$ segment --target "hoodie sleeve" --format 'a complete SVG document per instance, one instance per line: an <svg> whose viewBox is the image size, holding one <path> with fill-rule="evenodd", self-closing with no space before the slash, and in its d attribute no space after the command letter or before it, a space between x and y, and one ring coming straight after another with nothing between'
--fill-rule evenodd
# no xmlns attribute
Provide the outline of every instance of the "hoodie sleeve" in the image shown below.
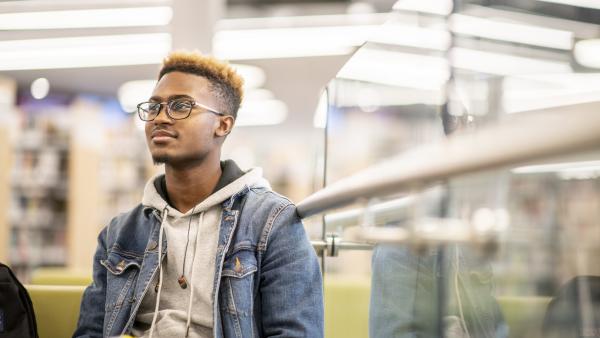
<svg viewBox="0 0 600 338"><path fill-rule="evenodd" d="M102 337L105 311L106 289L106 269L102 266L100 262L107 259L107 252L105 240L107 235L107 228L104 228L98 236L98 245L93 260L93 283L87 287L84 292L80 308L80 313L77 328L73 335L74 338L81 338Z"/></svg>
<svg viewBox="0 0 600 338"><path fill-rule="evenodd" d="M261 295L263 337L304 337L319 338L324 336L324 319L322 277L316 254L308 239L301 221L292 203L285 207L275 216L272 226L265 230L269 232L268 244L262 260L260 291Z"/></svg>

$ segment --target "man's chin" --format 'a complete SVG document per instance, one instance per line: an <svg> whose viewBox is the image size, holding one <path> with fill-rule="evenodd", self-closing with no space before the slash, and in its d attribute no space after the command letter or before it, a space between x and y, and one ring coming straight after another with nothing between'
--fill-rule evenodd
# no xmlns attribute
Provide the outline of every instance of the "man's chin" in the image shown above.
<svg viewBox="0 0 600 338"><path fill-rule="evenodd" d="M163 164L175 167L183 168L185 167L197 165L197 164L202 162L204 158L203 156L181 156L183 155L174 156L171 154L157 154L152 156L152 159L155 165L159 165Z"/></svg>
<svg viewBox="0 0 600 338"><path fill-rule="evenodd" d="M166 164L168 163L170 159L169 156L165 155L158 155L152 157L155 166L156 165Z"/></svg>

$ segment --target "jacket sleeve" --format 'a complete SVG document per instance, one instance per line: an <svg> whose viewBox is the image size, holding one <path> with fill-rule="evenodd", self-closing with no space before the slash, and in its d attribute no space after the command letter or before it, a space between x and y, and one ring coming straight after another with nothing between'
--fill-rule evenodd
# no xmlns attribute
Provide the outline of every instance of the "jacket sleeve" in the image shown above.
<svg viewBox="0 0 600 338"><path fill-rule="evenodd" d="M98 245L93 260L93 282L85 290L82 299L79 318L76 331L74 332L73 337L87 338L98 337L102 337L103 333L105 309L106 289L106 269L101 265L101 261L107 259L107 252L105 239L107 235L107 227L98 235Z"/></svg>
<svg viewBox="0 0 600 338"><path fill-rule="evenodd" d="M266 248L261 265L260 289L261 297L263 337L304 337L319 338L324 336L324 319L322 277L317 257L306 235L304 228L293 204L286 206L275 215L273 223L265 228L268 238Z"/></svg>

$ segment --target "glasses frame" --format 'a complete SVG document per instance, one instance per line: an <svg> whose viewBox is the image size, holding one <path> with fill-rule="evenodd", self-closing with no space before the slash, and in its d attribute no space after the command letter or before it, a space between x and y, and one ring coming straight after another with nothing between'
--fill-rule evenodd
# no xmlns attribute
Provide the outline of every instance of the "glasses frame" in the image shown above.
<svg viewBox="0 0 600 338"><path fill-rule="evenodd" d="M174 120L182 120L188 118L191 114L192 110L197 106L202 108L209 112L210 112L219 116L225 116L226 114L220 112L212 108L202 104L190 99L177 99L173 100L161 102L147 101L139 103L137 107L138 116L142 121L147 122L153 121L159 115L162 110L162 106L165 105L166 107L166 113L168 117ZM175 103L178 102L188 102L192 104L187 115L184 117L177 118L171 115L171 104ZM142 119L142 109L139 107L144 104L150 104L148 103L161 105L158 112L153 118L149 119Z"/></svg>

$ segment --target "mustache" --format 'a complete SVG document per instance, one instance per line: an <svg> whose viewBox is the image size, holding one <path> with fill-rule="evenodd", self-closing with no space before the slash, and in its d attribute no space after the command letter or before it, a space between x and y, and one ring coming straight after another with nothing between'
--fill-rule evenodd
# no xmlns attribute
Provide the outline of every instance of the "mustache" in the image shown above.
<svg viewBox="0 0 600 338"><path fill-rule="evenodd" d="M175 137L179 136L177 132L164 127L157 126L153 128L151 132L151 135L154 135L160 133L165 133L169 135L170 136Z"/></svg>

